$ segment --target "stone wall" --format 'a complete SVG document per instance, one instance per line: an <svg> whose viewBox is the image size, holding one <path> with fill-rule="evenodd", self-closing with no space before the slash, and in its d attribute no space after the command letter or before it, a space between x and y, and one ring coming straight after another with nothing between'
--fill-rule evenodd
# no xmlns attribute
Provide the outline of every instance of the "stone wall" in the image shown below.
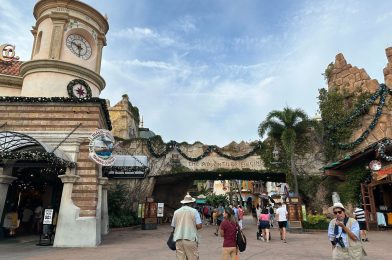
<svg viewBox="0 0 392 260"><path fill-rule="evenodd" d="M375 79L371 79L364 69L360 69L347 63L342 53L338 53L335 58L335 62L327 68L328 72L328 90L335 88L341 91L346 90L347 92L355 94L361 88L364 92L375 93L379 86L379 82ZM392 104L390 104L391 96L388 94L382 114L376 126L365 140L361 144L354 148L353 153L361 150L385 137L392 138ZM379 99L378 99L371 108L368 114L362 116L360 123L360 127L354 131L350 141L351 142L357 139L369 126L375 116L377 107L379 103ZM386 49L386 54L388 62L384 70L384 76L385 84L390 88L392 88L392 47Z"/></svg>
<svg viewBox="0 0 392 260"><path fill-rule="evenodd" d="M50 144L54 147L58 144L80 123L83 123L77 130L60 148L65 147L75 156L69 156L77 161L77 170L76 174L80 176L79 180L74 184L73 188L72 197L74 204L80 208L80 216L95 216L98 198L98 188L97 179L99 176L99 169L97 165L88 158L88 136L98 128L107 128L102 112L101 108L99 104L75 104L53 103L0 103L0 125L3 125L1 131L12 131L24 133L45 143ZM50 139L50 143L46 142Z"/></svg>
<svg viewBox="0 0 392 260"><path fill-rule="evenodd" d="M109 108L110 117L112 124L112 128L113 126L112 132L113 136L119 137L125 139L133 138L138 136L138 126L139 122L136 119L131 110L131 105L129 99L127 95L123 95L121 101L114 106Z"/></svg>

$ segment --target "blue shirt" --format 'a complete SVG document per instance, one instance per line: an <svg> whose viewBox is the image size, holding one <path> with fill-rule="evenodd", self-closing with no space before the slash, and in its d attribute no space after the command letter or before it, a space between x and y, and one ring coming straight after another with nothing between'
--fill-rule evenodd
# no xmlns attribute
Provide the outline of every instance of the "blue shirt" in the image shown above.
<svg viewBox="0 0 392 260"><path fill-rule="evenodd" d="M224 210L223 206L219 206L218 209L219 216L216 218L219 220L223 220L223 214Z"/></svg>
<svg viewBox="0 0 392 260"><path fill-rule="evenodd" d="M235 207L233 208L235 219L238 220L238 209Z"/></svg>
<svg viewBox="0 0 392 260"><path fill-rule="evenodd" d="M345 225L350 228L349 223L351 220L351 227L350 229L357 238L359 241L360 234L359 236L360 232L359 223L355 220L351 218L350 218L348 223ZM330 241L334 241L335 237L334 231L335 227L335 219L334 219L329 223L328 232L328 236ZM346 248L350 247L349 246L348 237L347 233L343 233L342 230L342 229L339 225L338 230L338 235L336 235L336 238L341 237L342 237L342 239ZM337 243L336 246L340 247L339 243L338 245Z"/></svg>

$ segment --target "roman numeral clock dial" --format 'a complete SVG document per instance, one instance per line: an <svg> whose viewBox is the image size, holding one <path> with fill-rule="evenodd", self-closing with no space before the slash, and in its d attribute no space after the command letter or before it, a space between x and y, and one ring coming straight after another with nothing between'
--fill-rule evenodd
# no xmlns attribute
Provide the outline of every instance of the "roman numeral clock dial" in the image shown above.
<svg viewBox="0 0 392 260"><path fill-rule="evenodd" d="M67 37L66 41L66 45L69 50L75 55L80 58L86 60L90 58L92 53L92 51L91 47L89 43L83 36L76 34L72 34Z"/></svg>

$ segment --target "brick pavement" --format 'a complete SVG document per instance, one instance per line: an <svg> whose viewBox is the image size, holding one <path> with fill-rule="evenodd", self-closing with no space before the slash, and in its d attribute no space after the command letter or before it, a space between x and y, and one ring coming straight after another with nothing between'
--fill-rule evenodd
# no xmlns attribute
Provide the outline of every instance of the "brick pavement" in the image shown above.
<svg viewBox="0 0 392 260"><path fill-rule="evenodd" d="M41 247L35 245L34 237L21 238L18 242L7 240L0 241L0 259L5 259L9 260L18 259L73 259L92 260L108 259L113 260L117 259L154 260L175 259L175 252L168 249L166 245L166 240L170 232L170 225L160 225L157 230L140 230L126 229L112 230L110 234L104 237L101 245L95 248L63 248ZM245 259L249 260L258 259L330 259L331 249L325 232L301 233L288 233L287 238L287 244L282 243L276 228L272 229L272 239L269 244L256 239L256 226L251 223L251 219L248 218L245 222L245 226L244 230L248 240L247 250L240 254L240 259ZM392 231L374 231L369 234L370 243L365 243L365 248L369 255L366 259L375 259L379 260L388 259L392 259L391 247L392 237ZM222 238L213 235L215 226L204 226L200 233L201 239L199 247L200 255L201 260L208 259L220 259L222 242Z"/></svg>

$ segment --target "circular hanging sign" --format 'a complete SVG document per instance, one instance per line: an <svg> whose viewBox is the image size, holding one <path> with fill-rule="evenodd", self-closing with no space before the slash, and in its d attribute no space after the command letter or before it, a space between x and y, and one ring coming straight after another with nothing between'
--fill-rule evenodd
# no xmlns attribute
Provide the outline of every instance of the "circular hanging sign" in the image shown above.
<svg viewBox="0 0 392 260"><path fill-rule="evenodd" d="M67 86L68 95L73 98L91 98L92 96L91 89L87 83L84 80L80 79L75 79L71 81L70 81L68 85Z"/></svg>
<svg viewBox="0 0 392 260"><path fill-rule="evenodd" d="M381 169L382 165L380 161L376 160L372 160L369 164L370 169L374 171L377 171Z"/></svg>
<svg viewBox="0 0 392 260"><path fill-rule="evenodd" d="M89 138L90 141L89 146L89 157L98 164L105 166L110 166L114 164L115 159L112 154L113 146L115 141L113 136L109 130L103 129L97 129Z"/></svg>

